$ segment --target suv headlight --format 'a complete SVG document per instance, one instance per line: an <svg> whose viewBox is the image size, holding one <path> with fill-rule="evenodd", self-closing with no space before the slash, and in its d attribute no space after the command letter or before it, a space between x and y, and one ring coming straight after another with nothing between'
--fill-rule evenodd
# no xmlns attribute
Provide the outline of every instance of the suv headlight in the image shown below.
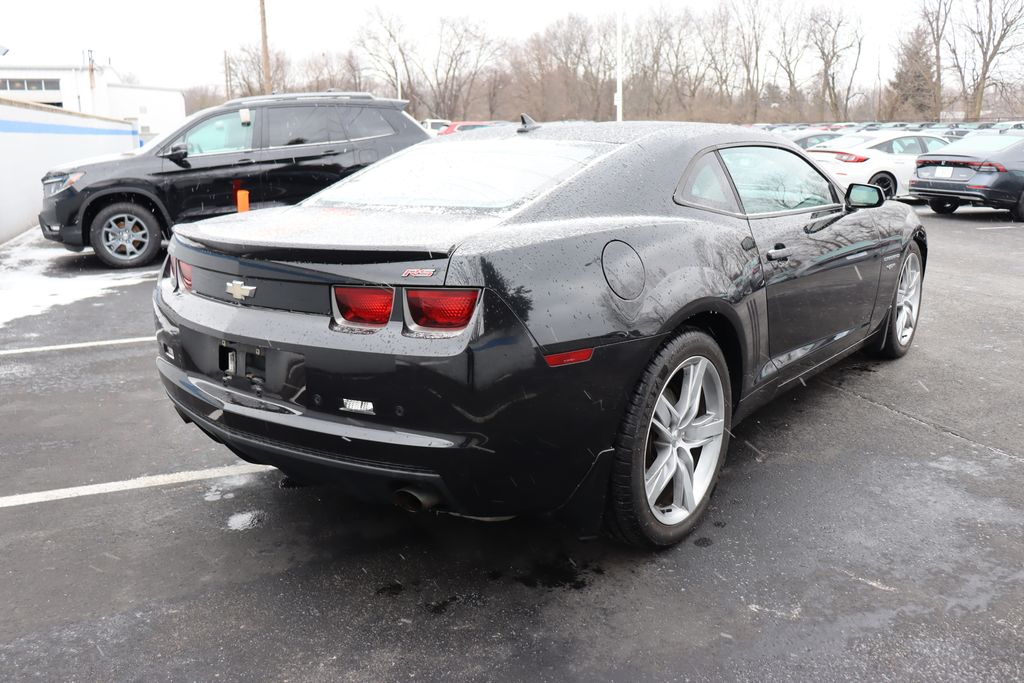
<svg viewBox="0 0 1024 683"><path fill-rule="evenodd" d="M48 178L43 181L44 189L46 196L52 196L68 188L73 185L82 178L86 174L83 172L74 172L76 173L64 174Z"/></svg>

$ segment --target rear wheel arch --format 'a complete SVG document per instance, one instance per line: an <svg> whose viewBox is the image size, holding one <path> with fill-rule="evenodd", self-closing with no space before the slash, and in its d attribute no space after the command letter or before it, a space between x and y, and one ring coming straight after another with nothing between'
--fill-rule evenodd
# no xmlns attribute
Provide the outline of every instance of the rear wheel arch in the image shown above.
<svg viewBox="0 0 1024 683"><path fill-rule="evenodd" d="M669 340L687 330L696 330L704 332L712 337L723 353L729 372L734 411L742 393L745 365L744 361L746 345L742 332L742 326L729 306L723 302L719 303L706 302L684 309L668 333Z"/></svg>
<svg viewBox="0 0 1024 683"><path fill-rule="evenodd" d="M918 227L912 235L912 241L916 243L919 248L921 253L922 271L926 271L928 254L927 239L924 231L922 228Z"/></svg>
<svg viewBox="0 0 1024 683"><path fill-rule="evenodd" d="M156 196L146 191L132 188L134 189L109 190L94 196L84 205L79 215L79 224L82 230L83 244L89 245L91 225L96 215L106 207L116 203L127 202L138 204L153 213L160 222L160 228L165 238L170 238L170 218L164 206Z"/></svg>

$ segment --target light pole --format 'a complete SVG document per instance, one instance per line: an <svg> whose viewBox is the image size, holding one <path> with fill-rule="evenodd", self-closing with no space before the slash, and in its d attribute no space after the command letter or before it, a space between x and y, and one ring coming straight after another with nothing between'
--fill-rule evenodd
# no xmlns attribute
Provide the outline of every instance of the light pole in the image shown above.
<svg viewBox="0 0 1024 683"><path fill-rule="evenodd" d="M270 69L270 60L268 44L265 5L265 0L260 0L261 41L262 57L263 83L264 94L268 95L272 94L272 81Z"/></svg>
<svg viewBox="0 0 1024 683"><path fill-rule="evenodd" d="M616 11L616 89L614 99L616 114L616 121L620 123L623 119L622 74L622 10Z"/></svg>

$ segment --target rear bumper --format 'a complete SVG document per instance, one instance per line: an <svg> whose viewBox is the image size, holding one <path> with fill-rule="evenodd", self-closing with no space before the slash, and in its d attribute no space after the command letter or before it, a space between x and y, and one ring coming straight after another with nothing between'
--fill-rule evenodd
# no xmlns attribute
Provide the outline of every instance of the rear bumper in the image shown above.
<svg viewBox="0 0 1024 683"><path fill-rule="evenodd" d="M328 318L232 305L191 294L175 294L163 280L153 294L160 356L157 363L166 392L183 416L246 460L272 465L343 489L365 500L390 502L396 490L412 485L437 493L441 509L472 516L489 517L553 511L578 503L574 496L584 490L604 492L606 481L584 486L612 446L631 387L660 339L640 339L598 347L589 362L550 369L525 328L498 298L484 293L482 332L458 349L448 340L424 339L407 340L421 349L372 346L372 337L330 331ZM259 348L266 375L255 385L249 377L229 376L218 367L221 347L248 354ZM372 416L339 410L345 398L371 402ZM599 516L601 495L586 503Z"/></svg>
<svg viewBox="0 0 1024 683"><path fill-rule="evenodd" d="M1011 189L998 186L971 185L961 182L948 182L911 179L910 194L921 199L955 199L961 202L996 208L1011 208L1017 205L1020 197L1019 191L1015 192Z"/></svg>

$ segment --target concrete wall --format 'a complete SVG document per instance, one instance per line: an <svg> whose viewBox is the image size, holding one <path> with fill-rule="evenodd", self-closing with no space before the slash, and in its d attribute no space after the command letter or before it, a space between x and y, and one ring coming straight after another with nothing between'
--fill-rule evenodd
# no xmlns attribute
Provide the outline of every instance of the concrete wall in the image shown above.
<svg viewBox="0 0 1024 683"><path fill-rule="evenodd" d="M93 156L127 151L139 147L139 135L128 122L78 114L51 107L21 103L0 99L0 244L35 224L42 202L41 177L53 167Z"/></svg>

